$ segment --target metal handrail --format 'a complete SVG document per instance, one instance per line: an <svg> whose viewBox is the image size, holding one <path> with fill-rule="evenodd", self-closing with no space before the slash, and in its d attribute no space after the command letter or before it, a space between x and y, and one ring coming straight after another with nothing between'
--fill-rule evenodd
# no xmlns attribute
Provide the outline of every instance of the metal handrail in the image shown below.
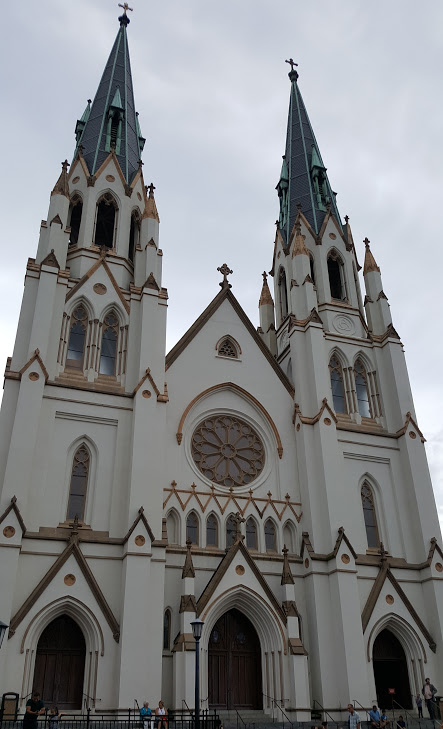
<svg viewBox="0 0 443 729"><path fill-rule="evenodd" d="M294 724L288 716L284 710L283 708L284 707L279 705L279 700L276 699L264 693L262 693L263 696L271 700L277 709L277 710L281 712L283 718L284 716L290 725L292 729L294 729ZM280 703L283 704L284 700L280 700ZM283 729L284 729L284 720L282 721L283 725Z"/></svg>
<svg viewBox="0 0 443 729"><path fill-rule="evenodd" d="M244 728L246 729L247 725L246 723L239 713L237 709L235 709L237 717L237 729L239 729L239 718L243 724Z"/></svg>
<svg viewBox="0 0 443 729"><path fill-rule="evenodd" d="M359 704L357 705L366 712L367 716L367 720L370 721L369 711L371 711L365 707L357 700L353 699L352 702L356 709L355 704Z"/></svg>
<svg viewBox="0 0 443 729"><path fill-rule="evenodd" d="M417 721L419 725L420 729L421 729L421 725L420 718L418 718L407 710L394 699L392 699L392 704L391 711L392 709L393 724L395 720L394 703L408 718L409 716L411 720L415 722ZM439 726L440 724L439 720L434 719L434 725L435 725L436 720ZM393 725L392 729L397 729Z"/></svg>
<svg viewBox="0 0 443 729"><path fill-rule="evenodd" d="M315 711L315 704L317 704L320 708L324 715L328 716L333 723L337 724L337 722L322 705L318 700L314 699L313 700L313 707Z"/></svg>

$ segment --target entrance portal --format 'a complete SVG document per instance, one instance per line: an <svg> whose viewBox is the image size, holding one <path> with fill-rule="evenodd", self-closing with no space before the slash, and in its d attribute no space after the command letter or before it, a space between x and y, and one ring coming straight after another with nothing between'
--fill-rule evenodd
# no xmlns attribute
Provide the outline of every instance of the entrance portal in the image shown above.
<svg viewBox="0 0 443 729"><path fill-rule="evenodd" d="M376 638L373 649L373 661L375 682L378 702L379 707L388 709L392 707L393 700L406 709L412 709L411 695L406 656L400 643L393 633L385 628ZM395 694L390 693L388 689L395 689Z"/></svg>
<svg viewBox="0 0 443 729"><path fill-rule="evenodd" d="M209 639L208 670L209 706L224 709L259 709L263 708L262 693L261 662L260 642L255 629L250 620L238 610L229 610L215 624Z"/></svg>
<svg viewBox="0 0 443 729"><path fill-rule="evenodd" d="M80 709L82 705L83 684L86 650L84 636L76 622L66 615L62 615L50 623L43 632L38 642L35 666L33 688L39 692L44 703L48 706L54 704L60 709Z"/></svg>

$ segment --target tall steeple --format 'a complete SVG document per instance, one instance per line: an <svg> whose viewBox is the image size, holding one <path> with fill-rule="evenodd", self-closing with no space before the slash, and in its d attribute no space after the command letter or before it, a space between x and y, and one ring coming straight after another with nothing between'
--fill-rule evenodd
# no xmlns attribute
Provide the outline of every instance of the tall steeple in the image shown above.
<svg viewBox="0 0 443 729"><path fill-rule="evenodd" d="M296 64L290 59L291 70L289 76L291 83L290 99L285 152L280 179L276 188L280 199L279 229L287 245L297 216L297 204L301 204L301 210L317 235L319 231L329 205L338 222L340 218L334 195L329 182L319 149L297 82L298 74L294 67Z"/></svg>
<svg viewBox="0 0 443 729"><path fill-rule="evenodd" d="M99 85L92 106L88 105L81 119L77 122L76 129L77 144L76 153L81 144L84 158L91 176L95 174L110 152L114 150L126 181L129 185L139 167L139 162L145 141L142 136L135 107L127 35L127 27L130 21L126 13L128 7L125 3L123 14L119 17L120 27Z"/></svg>

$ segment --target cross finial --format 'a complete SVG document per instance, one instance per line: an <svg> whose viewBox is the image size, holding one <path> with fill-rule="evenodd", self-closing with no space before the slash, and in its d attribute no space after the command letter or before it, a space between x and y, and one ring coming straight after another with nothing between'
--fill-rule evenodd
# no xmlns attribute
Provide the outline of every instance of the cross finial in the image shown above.
<svg viewBox="0 0 443 729"><path fill-rule="evenodd" d="M291 67L291 72L295 71L294 70L294 66L298 66L298 63L295 63L291 57L289 60L285 60L286 64L287 62Z"/></svg>
<svg viewBox="0 0 443 729"><path fill-rule="evenodd" d="M122 8L123 10L124 15L126 15L128 10L133 12L133 8L129 7L128 3L125 2L124 4L120 4L119 2L118 6Z"/></svg>
<svg viewBox="0 0 443 729"><path fill-rule="evenodd" d="M154 190L156 189L153 183L151 182L149 186L148 185L146 189L149 193L149 198L153 198L154 196Z"/></svg>
<svg viewBox="0 0 443 729"><path fill-rule="evenodd" d="M265 270L262 274L263 278L263 285L267 284L267 274Z"/></svg>
<svg viewBox="0 0 443 729"><path fill-rule="evenodd" d="M366 237L363 242L364 242L366 249L370 248L369 247L370 242L368 238Z"/></svg>
<svg viewBox="0 0 443 729"><path fill-rule="evenodd" d="M349 221L349 216L347 215L346 214L344 218L346 223L347 225Z"/></svg>
<svg viewBox="0 0 443 729"><path fill-rule="evenodd" d="M67 172L67 170L70 165L70 164L67 159L62 163L62 170L65 172Z"/></svg>
<svg viewBox="0 0 443 729"><path fill-rule="evenodd" d="M227 279L227 276L233 273L233 270L230 269L226 263L225 262L222 266L217 268L217 272L218 271L223 274L223 280L224 281L220 282L220 287L225 288L227 287L232 288Z"/></svg>

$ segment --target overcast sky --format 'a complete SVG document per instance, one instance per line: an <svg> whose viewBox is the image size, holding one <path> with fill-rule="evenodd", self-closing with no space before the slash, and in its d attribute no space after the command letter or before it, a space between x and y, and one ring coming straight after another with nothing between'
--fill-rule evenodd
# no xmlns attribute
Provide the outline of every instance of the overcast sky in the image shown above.
<svg viewBox="0 0 443 729"><path fill-rule="evenodd" d="M223 0L134 0L129 37L136 106L147 143L143 154L145 182L154 181L160 219L160 244L164 253L163 285L169 290L168 350L219 291L217 267L226 261L235 273L230 277L234 293L256 326L262 271L271 267L278 202L275 190L284 150L290 85L284 60L291 56L299 63L299 83L342 216L348 213L361 263L364 256L363 237L368 236L381 271L395 326L404 343L419 424L427 439L427 449L440 516L443 523L443 423L439 412L443 402L442 275L442 246L443 158L441 136L443 105L441 74L443 66L443 5L440 0L371 0ZM0 364L12 353L27 258L35 256L41 219L46 218L50 192L59 174L61 161L73 155L75 123L95 91L118 29L119 7L111 0L23 0L3 6L1 51L1 177L2 261L0 271Z"/></svg>

